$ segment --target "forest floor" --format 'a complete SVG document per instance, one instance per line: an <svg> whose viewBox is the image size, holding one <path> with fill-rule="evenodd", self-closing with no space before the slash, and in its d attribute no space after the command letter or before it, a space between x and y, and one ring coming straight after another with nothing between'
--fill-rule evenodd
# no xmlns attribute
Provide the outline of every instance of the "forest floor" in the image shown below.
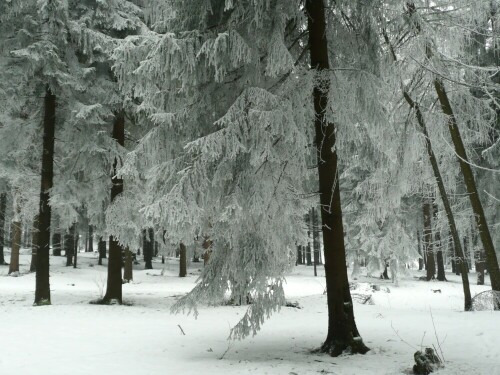
<svg viewBox="0 0 500 375"><path fill-rule="evenodd" d="M21 254L21 276L7 277L8 267L0 265L0 374L33 375L85 375L234 374L337 374L347 375L410 374L414 352L422 346L441 347L446 366L435 374L500 374L500 313L490 311L466 313L462 311L463 303L462 288L459 277L447 273L448 282L427 282L418 280L419 272L414 270L396 286L389 281L363 277L359 278L359 289L371 294L371 304L354 303L357 326L365 342L372 349L365 355L330 357L309 352L321 344L326 335L327 311L322 267L318 277L313 277L313 267L297 266L287 278L286 293L288 301L298 302L300 308L284 307L267 320L258 335L242 341L231 342L227 340L230 328L244 315L245 307L232 306L200 307L198 317L170 314L169 309L176 300L193 287L203 263L191 263L187 278L178 278L178 260L169 258L166 264L155 261L153 270L144 270L142 261L134 271L134 281L123 286L124 299L131 305L98 306L88 302L101 296L106 282L106 266L97 266L97 254L80 252L78 269L66 268L64 257L51 257L51 306L33 307L35 275L28 272L30 257L28 248ZM473 295L490 287L475 285L475 274L470 273ZM369 284L381 285L381 291L371 292Z"/></svg>

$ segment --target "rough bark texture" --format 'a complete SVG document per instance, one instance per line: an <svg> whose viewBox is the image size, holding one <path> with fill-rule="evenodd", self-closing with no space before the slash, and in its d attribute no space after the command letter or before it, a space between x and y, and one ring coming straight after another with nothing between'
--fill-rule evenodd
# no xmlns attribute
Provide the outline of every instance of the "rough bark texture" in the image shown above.
<svg viewBox="0 0 500 375"><path fill-rule="evenodd" d="M313 94L315 114L315 129L318 160L319 189L323 230L324 258L328 311L328 331L326 339L320 350L333 356L338 356L344 352L357 353L365 353L369 350L364 344L359 334L355 321L352 300L349 287L347 272L342 213L337 166L337 155L335 149L335 125L327 121L326 112L328 104L329 81L324 81L315 86ZM305 0L305 11L308 18L309 44L311 67L317 71L330 70L326 35L325 8L323 0Z"/></svg>
<svg viewBox="0 0 500 375"><path fill-rule="evenodd" d="M440 79L435 79L434 84L435 88L443 113L448 116L448 127L464 180L466 188L474 214L477 229L479 233L484 249L487 268L490 274L492 289L500 292L500 268L492 239L483 208L478 192L473 172L469 163L467 155L453 110L444 86Z"/></svg>
<svg viewBox="0 0 500 375"><path fill-rule="evenodd" d="M36 270L37 255L38 239L38 227L39 225L38 220L38 216L36 216L33 223L32 238L31 244L32 250L32 254L30 266L30 272L35 272Z"/></svg>
<svg viewBox="0 0 500 375"><path fill-rule="evenodd" d="M6 265L4 254L5 238L5 216L6 212L7 194L5 193L1 193L0 196L0 265Z"/></svg>
<svg viewBox="0 0 500 375"><path fill-rule="evenodd" d="M64 238L64 248L66 259L66 266L72 266L73 264L74 246L75 240L74 236L75 232L75 224L72 224L68 231L68 232L65 233Z"/></svg>
<svg viewBox="0 0 500 375"><path fill-rule="evenodd" d="M52 235L52 254L55 256L61 256L61 234L57 232L54 232Z"/></svg>
<svg viewBox="0 0 500 375"><path fill-rule="evenodd" d="M39 208L38 219L39 217L38 238L38 245L36 275L35 305L41 305L50 304L49 264L50 240L51 216L51 207L49 203L50 196L49 191L53 185L53 159L54 153L56 113L56 97L48 87L45 94L43 129L43 145L41 175L41 184Z"/></svg>
<svg viewBox="0 0 500 375"><path fill-rule="evenodd" d="M22 237L22 225L20 221L13 221L11 228L11 255L9 267L9 275L15 272L19 272L19 253Z"/></svg>
<svg viewBox="0 0 500 375"><path fill-rule="evenodd" d="M317 276L317 267L320 263L320 252L319 229L319 224L318 215L316 209L313 207L311 210L312 219L313 247L314 272L314 276Z"/></svg>
<svg viewBox="0 0 500 375"><path fill-rule="evenodd" d="M424 230L424 251L426 255L427 261L426 276L427 282L435 278L435 265L433 243L432 232L432 228L431 209L432 205L429 199L425 199L423 203Z"/></svg>
<svg viewBox="0 0 500 375"><path fill-rule="evenodd" d="M125 256L124 273L123 278L125 282L129 282L133 280L133 260L132 253L129 249L128 246L125 250Z"/></svg>
<svg viewBox="0 0 500 375"><path fill-rule="evenodd" d="M106 251L107 251L106 246L106 241L103 240L101 236L98 243L98 250L99 256L98 261L98 265L102 265L102 259L103 259L107 258Z"/></svg>
<svg viewBox="0 0 500 375"><path fill-rule="evenodd" d="M114 237L110 235L109 240L109 253L108 268L106 293L103 299L105 303L115 300L122 304L122 248ZM125 132L124 134L125 119L123 113L120 113L115 116L113 127L113 137L119 145L124 146ZM116 197L123 192L123 179L116 177L116 175L118 160L115 159L113 166L113 172L111 194L111 202L113 202Z"/></svg>
<svg viewBox="0 0 500 375"><path fill-rule="evenodd" d="M187 255L186 246L182 243L180 243L179 250L179 277L185 277L187 274Z"/></svg>

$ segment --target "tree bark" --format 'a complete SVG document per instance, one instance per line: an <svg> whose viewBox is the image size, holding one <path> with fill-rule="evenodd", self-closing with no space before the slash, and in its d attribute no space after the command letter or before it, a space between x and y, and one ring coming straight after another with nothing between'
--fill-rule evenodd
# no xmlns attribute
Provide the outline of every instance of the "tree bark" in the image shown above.
<svg viewBox="0 0 500 375"><path fill-rule="evenodd" d="M124 273L123 278L125 282L129 282L133 280L133 264L132 253L129 249L128 246L125 250L125 256Z"/></svg>
<svg viewBox="0 0 500 375"><path fill-rule="evenodd" d="M49 263L51 218L50 191L53 185L53 164L55 136L56 110L56 97L48 86L45 95L44 105L43 136L43 144L41 174L41 184L39 210L38 216L39 220L38 235L38 245L36 275L35 305L43 305L50 304Z"/></svg>
<svg viewBox="0 0 500 375"><path fill-rule="evenodd" d="M106 241L103 240L101 236L98 242L98 250L99 256L98 261L98 265L102 265L102 259L103 259L107 258L106 251L107 251L106 246Z"/></svg>
<svg viewBox="0 0 500 375"><path fill-rule="evenodd" d="M87 248L88 252L93 252L93 227L94 226L90 225L88 227L88 243Z"/></svg>
<svg viewBox="0 0 500 375"><path fill-rule="evenodd" d="M154 249L154 232L153 228L148 228L150 229L144 229L143 232L143 253L145 264L145 269L153 269L152 262L153 253Z"/></svg>
<svg viewBox="0 0 500 375"><path fill-rule="evenodd" d="M447 281L445 274L443 254L441 244L440 232L435 225L434 232L434 244L436 248L435 255L436 255L437 273L437 281ZM433 215L435 223L437 223L438 207L434 201L433 206Z"/></svg>
<svg viewBox="0 0 500 375"><path fill-rule="evenodd" d="M321 216L323 228L324 260L328 310L328 331L326 339L320 350L333 356L338 356L344 352L355 353L366 353L369 349L364 345L355 323L353 305L348 282L342 213L337 160L337 154L335 148L335 126L327 120L326 110L328 105L329 80L316 83L313 94L315 117L315 129L318 165L319 188L321 208ZM319 72L330 70L326 34L325 6L323 0L305 0L305 11L308 19L309 45L311 67ZM317 75L318 81L321 76Z"/></svg>
<svg viewBox="0 0 500 375"><path fill-rule="evenodd" d="M109 303L113 300L118 301L121 305L122 301L122 248L116 239L111 235L109 238L109 257L108 264L107 287L103 302ZM120 146L124 146L125 134L124 128L125 126L125 118L123 112L119 112L115 117L112 136ZM116 176L118 161L116 157L113 166L113 172L111 194L111 202L113 202L117 196L123 192L123 180Z"/></svg>
<svg viewBox="0 0 500 375"><path fill-rule="evenodd" d="M75 223L74 226L74 242L73 255L74 257L73 268L77 268L77 264L79 247L79 236L78 223Z"/></svg>
<svg viewBox="0 0 500 375"><path fill-rule="evenodd" d="M456 254L455 263L458 271L460 269L464 294L464 307L465 311L470 311L472 307L472 300L467 272L465 267L464 256L458 232L449 200L434 152L433 153L432 144L428 133L426 124L418 103L414 102L407 91L402 86L403 96L408 104L415 112L415 116L418 123L424 136L427 151L434 176L448 221L449 227L453 242L453 246ZM385 40L388 45L395 63L397 61L397 57L387 35L384 30L383 35ZM424 258L426 269L427 266Z"/></svg>
<svg viewBox="0 0 500 375"><path fill-rule="evenodd" d="M52 252L53 256L61 256L61 234L57 232L54 232L52 235Z"/></svg>
<svg viewBox="0 0 500 375"><path fill-rule="evenodd" d="M486 260L486 266L488 269L493 290L500 292L500 268L492 239L483 208L477 189L475 180L460 133L457 121L443 83L440 79L436 78L434 82L435 89L443 112L448 118L448 127L454 146L455 152L457 156L467 191L474 214L477 228L482 242ZM495 307L500 310L500 305Z"/></svg>
<svg viewBox="0 0 500 375"><path fill-rule="evenodd" d="M435 262L433 245L432 230L431 209L432 205L429 199L425 199L423 203L424 230L424 251L426 255L427 261L426 276L426 280L429 281L435 278Z"/></svg>
<svg viewBox="0 0 500 375"><path fill-rule="evenodd" d="M417 247L418 253L420 256L418 260L419 264L419 271L423 270L424 266L423 256L421 246L421 240L419 231L417 229Z"/></svg>
<svg viewBox="0 0 500 375"><path fill-rule="evenodd" d="M75 223L73 223L68 230L64 235L64 248L66 259L66 267L73 266L74 245L75 241L74 234L75 236Z"/></svg>
<svg viewBox="0 0 500 375"><path fill-rule="evenodd" d="M179 277L185 277L187 274L187 255L186 246L182 243L180 243L179 250Z"/></svg>
<svg viewBox="0 0 500 375"><path fill-rule="evenodd" d="M21 221L20 214L21 209L19 201L19 193L16 191L14 191L13 198L14 211L14 215L11 226L11 255L8 275L19 271L19 256L22 237L22 225Z"/></svg>
<svg viewBox="0 0 500 375"><path fill-rule="evenodd" d="M5 216L6 212L7 194L5 193L1 193L0 196L0 265L6 265L4 253L5 239Z"/></svg>
<svg viewBox="0 0 500 375"><path fill-rule="evenodd" d="M37 255L38 245L38 218L39 217L35 216L33 224L32 237L31 245L32 249L32 254L30 266L30 272L35 272L36 270Z"/></svg>
<svg viewBox="0 0 500 375"><path fill-rule="evenodd" d="M320 253L319 230L319 222L317 213L315 208L313 207L311 210L312 217L313 241L313 246L314 254L313 252L314 268L314 276L317 276L317 267L320 263Z"/></svg>

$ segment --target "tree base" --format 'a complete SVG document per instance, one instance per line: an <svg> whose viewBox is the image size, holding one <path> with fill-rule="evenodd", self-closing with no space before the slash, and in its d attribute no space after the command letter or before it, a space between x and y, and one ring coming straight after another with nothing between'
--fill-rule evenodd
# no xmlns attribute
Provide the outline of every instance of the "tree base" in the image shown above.
<svg viewBox="0 0 500 375"><path fill-rule="evenodd" d="M324 353L329 355L335 357L345 354L353 355L354 354L366 354L370 350L362 341L361 336L353 339L348 342L337 340L329 340L325 341L321 347L313 351L313 353Z"/></svg>
<svg viewBox="0 0 500 375"><path fill-rule="evenodd" d="M33 303L33 306L46 306L51 305L51 301L48 299L43 299L41 300Z"/></svg>

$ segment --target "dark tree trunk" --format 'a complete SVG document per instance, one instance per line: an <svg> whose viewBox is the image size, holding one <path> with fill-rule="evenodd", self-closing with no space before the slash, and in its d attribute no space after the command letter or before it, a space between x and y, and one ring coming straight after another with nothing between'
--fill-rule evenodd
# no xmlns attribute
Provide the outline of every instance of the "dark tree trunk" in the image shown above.
<svg viewBox="0 0 500 375"><path fill-rule="evenodd" d="M5 216L6 212L7 194L5 193L1 193L0 196L0 265L6 265L4 254L5 238Z"/></svg>
<svg viewBox="0 0 500 375"><path fill-rule="evenodd" d="M403 88L403 96L409 105L415 112L416 119L424 136L426 147L430 162L442 202L447 216L449 227L453 242L453 246L455 250L456 256L455 260L457 267L461 272L464 295L464 305L465 311L469 311L472 306L472 301L468 277L465 267L464 260L464 253L462 250L460 239L447 193L443 181L437 160L433 151L431 140L428 133L426 124L422 113L419 104L413 101L408 93ZM394 61L397 61L397 57L386 33L384 31L384 37L386 42L389 46Z"/></svg>
<svg viewBox="0 0 500 375"><path fill-rule="evenodd" d="M443 112L448 118L448 124L449 130L464 180L466 188L474 214L477 229L479 232L485 254L486 265L490 274L491 285L493 290L500 292L500 268L491 235L477 189L475 179L467 155L453 110L442 81L437 78L434 81L435 89ZM500 305L495 307L500 310Z"/></svg>
<svg viewBox="0 0 500 375"><path fill-rule="evenodd" d="M66 259L66 266L73 266L73 259L75 247L74 245L75 241L75 228L76 224L74 222L66 233L65 232L64 239L64 248Z"/></svg>
<svg viewBox="0 0 500 375"><path fill-rule="evenodd" d="M79 247L79 234L78 225L79 224L75 223L74 236L74 247L73 252L74 258L73 267L76 268L77 268L77 262Z"/></svg>
<svg viewBox="0 0 500 375"><path fill-rule="evenodd" d="M348 282L342 213L339 183L335 137L335 126L327 120L326 111L328 104L329 82L324 80L316 84L313 94L315 114L315 129L317 152L320 201L321 205L321 216L323 228L324 262L326 281L328 312L328 331L326 339L320 350L333 356L338 356L344 352L355 353L366 353L369 349L364 345L355 323L353 305ZM309 45L311 67L318 71L330 70L326 34L325 8L323 0L305 0L305 12L308 19ZM320 75L316 75L316 79L321 79Z"/></svg>
<svg viewBox="0 0 500 375"><path fill-rule="evenodd" d="M465 255L464 258L464 262L466 266L467 272L468 273L470 269L469 265L470 261L470 260L467 255L468 253L468 240L466 235L463 239L463 247Z"/></svg>
<svg viewBox="0 0 500 375"><path fill-rule="evenodd" d="M50 304L49 264L50 242L51 212L51 207L49 203L50 196L49 191L53 185L53 164L55 135L56 111L56 97L47 86L44 103L43 138L43 144L41 174L41 184L39 210L38 216L39 220L38 237L38 245L36 275L35 305L41 305Z"/></svg>
<svg viewBox="0 0 500 375"><path fill-rule="evenodd" d="M159 245L158 241L155 240L154 243L154 257L157 257L159 253ZM200 258L196 257L198 259L197 261L199 262L199 259Z"/></svg>
<svg viewBox="0 0 500 375"><path fill-rule="evenodd" d="M456 265L455 257L456 258L455 250L453 244L452 238L450 236L448 243L449 243L449 247L448 256L451 257L451 264L452 272L456 274L459 274L459 271L457 266Z"/></svg>
<svg viewBox="0 0 500 375"><path fill-rule="evenodd" d="M309 241L306 248L306 264L307 266L311 266L313 264L312 262L312 258L311 254L312 254L311 244Z"/></svg>
<svg viewBox="0 0 500 375"><path fill-rule="evenodd" d="M385 265L383 273L381 275L381 279L389 280L387 279L389 279L388 272L388 266L386 261L385 264Z"/></svg>
<svg viewBox="0 0 500 375"><path fill-rule="evenodd" d="M424 229L424 252L426 253L427 261L427 271L426 276L427 282L435 278L435 264L433 244L432 231L431 209L432 205L429 199L425 199L423 203Z"/></svg>
<svg viewBox="0 0 500 375"><path fill-rule="evenodd" d="M118 301L121 305L122 301L122 253L123 249L115 238L111 235L109 238L109 254L107 278L107 286L106 293L103 299L104 302L108 303L113 300ZM124 146L125 134L125 119L124 114L121 112L116 115L113 126L113 131L112 135L115 140L120 146ZM113 165L113 170L111 194L111 202L113 202L117 196L123 192L123 180L116 176L118 161L116 158Z"/></svg>
<svg viewBox="0 0 500 375"><path fill-rule="evenodd" d="M313 255L314 263L314 276L317 276L317 267L320 263L320 252L319 229L319 224L318 215L315 208L313 207L311 211L312 216L313 236L313 247L314 251Z"/></svg>
<svg viewBox="0 0 500 375"><path fill-rule="evenodd" d="M19 255L22 238L22 225L20 217L20 206L18 201L19 197L17 191L14 194L14 217L11 226L11 255L8 275L19 271Z"/></svg>
<svg viewBox="0 0 500 375"><path fill-rule="evenodd" d="M94 226L90 225L88 227L88 243L87 248L88 252L93 252L93 227Z"/></svg>
<svg viewBox="0 0 500 375"><path fill-rule="evenodd" d="M302 247L303 246L299 245L297 247L297 255L296 266L297 264L301 264L303 263L302 260Z"/></svg>
<svg viewBox="0 0 500 375"><path fill-rule="evenodd" d="M154 233L153 228L148 228L150 229L144 229L143 232L143 252L145 264L145 269L153 269L152 262L154 238Z"/></svg>
<svg viewBox="0 0 500 375"><path fill-rule="evenodd" d="M419 231L417 229L417 247L418 253L420 256L418 260L419 264L419 271L423 270L424 264L422 252L421 245L421 240Z"/></svg>
<svg viewBox="0 0 500 375"><path fill-rule="evenodd" d="M106 241L103 240L101 236L98 242L98 251L99 255L98 260L98 265L102 265L102 259L103 259L107 258L106 253L107 249L106 248Z"/></svg>
<svg viewBox="0 0 500 375"><path fill-rule="evenodd" d="M132 253L129 249L128 246L125 250L125 256L124 273L123 278L125 282L129 282L133 280L133 264Z"/></svg>
<svg viewBox="0 0 500 375"><path fill-rule="evenodd" d="M440 234L439 230L436 225L434 236L434 244L436 248L435 255L436 253L437 275L437 281L447 281L445 274L443 254L442 250ZM433 206L433 214L434 220L437 224L438 206L434 201Z"/></svg>
<svg viewBox="0 0 500 375"><path fill-rule="evenodd" d="M52 235L52 254L55 256L61 256L61 234L57 232L54 232Z"/></svg>
<svg viewBox="0 0 500 375"><path fill-rule="evenodd" d="M39 217L35 216L33 224L32 237L31 245L32 247L32 254L30 268L30 272L35 272L36 270L37 255L38 239L38 218Z"/></svg>
<svg viewBox="0 0 500 375"><path fill-rule="evenodd" d="M180 243L179 250L179 277L185 277L187 274L187 255L186 246L182 243Z"/></svg>

